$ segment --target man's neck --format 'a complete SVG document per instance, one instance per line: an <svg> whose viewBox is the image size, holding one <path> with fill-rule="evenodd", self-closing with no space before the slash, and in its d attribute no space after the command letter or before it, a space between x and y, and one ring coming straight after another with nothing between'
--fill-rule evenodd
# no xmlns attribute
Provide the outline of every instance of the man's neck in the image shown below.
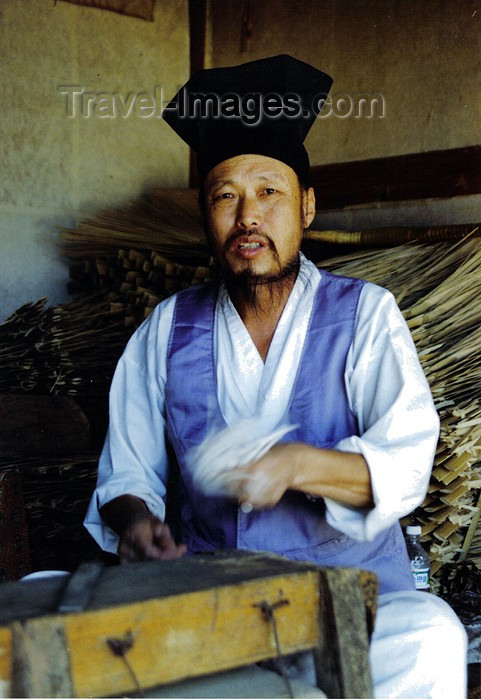
<svg viewBox="0 0 481 700"><path fill-rule="evenodd" d="M246 300L245 296L235 289L230 289L229 294L233 303L264 362L278 323L295 283L296 278L283 280L282 284L265 284L257 285L255 292L255 304L250 300Z"/></svg>

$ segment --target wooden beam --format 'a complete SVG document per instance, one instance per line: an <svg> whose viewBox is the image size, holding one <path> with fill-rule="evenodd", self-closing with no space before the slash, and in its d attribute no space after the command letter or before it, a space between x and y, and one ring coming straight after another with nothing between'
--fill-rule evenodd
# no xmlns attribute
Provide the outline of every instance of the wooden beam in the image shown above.
<svg viewBox="0 0 481 700"><path fill-rule="evenodd" d="M143 562L121 567L107 567L102 570L85 611L60 615L56 610L66 581L61 577L4 584L0 589L0 681L6 697L11 689L20 697L106 697L132 692L139 687L150 688L188 678L248 665L258 661L305 650L314 650L317 680L329 697L372 697L368 657L370 627L366 617L370 598L376 594L377 582L374 574L356 569L323 568L304 562L296 562L265 553L236 551L209 554L168 561Z"/></svg>
<svg viewBox="0 0 481 700"><path fill-rule="evenodd" d="M11 627L12 637L12 673L11 696L15 698L36 698L48 697L55 698L74 697L74 690L71 679L69 664L68 642L66 637L62 618L53 617L44 619L28 620L21 622L14 622Z"/></svg>
<svg viewBox="0 0 481 700"><path fill-rule="evenodd" d="M318 685L326 694L328 698L372 698L371 676L368 662L370 631L364 603L363 590L359 577L359 570L348 568L343 569L324 567L320 572L319 639L314 655ZM366 582L368 586L374 582Z"/></svg>
<svg viewBox="0 0 481 700"><path fill-rule="evenodd" d="M190 76L205 67L206 43L207 21L207 0L189 0L190 51ZM189 173L189 187L198 187L197 166L196 154L191 148L190 152Z"/></svg>
<svg viewBox="0 0 481 700"><path fill-rule="evenodd" d="M481 193L481 146L470 147L411 154L366 160L331 164L311 167L311 182L316 194L316 206L317 210L336 209L354 205L379 202L435 198L444 198Z"/></svg>

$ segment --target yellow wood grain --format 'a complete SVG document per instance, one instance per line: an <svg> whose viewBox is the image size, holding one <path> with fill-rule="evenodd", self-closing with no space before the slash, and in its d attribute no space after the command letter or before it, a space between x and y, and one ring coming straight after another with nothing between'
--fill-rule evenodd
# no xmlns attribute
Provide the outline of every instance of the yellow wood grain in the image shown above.
<svg viewBox="0 0 481 700"><path fill-rule="evenodd" d="M11 659L12 637L11 630L7 627L0 627L0 697L10 697L10 686L11 664Z"/></svg>
<svg viewBox="0 0 481 700"><path fill-rule="evenodd" d="M233 668L277 655L272 623L266 621L256 604L266 600L271 605L283 599L290 601L275 611L280 645L284 654L316 646L318 636L319 574L313 570L300 573L276 576L205 590L92 611L61 616L68 644L72 684L77 697L102 696L135 691L135 686L123 660L113 654L107 643L107 638L121 638L130 633L134 641L133 647L127 652L127 658L142 687L146 688L192 676ZM8 628L0 628L0 645L4 652L0 660L0 678L9 678L11 647Z"/></svg>
<svg viewBox="0 0 481 700"><path fill-rule="evenodd" d="M253 605L266 599L270 604L285 598L290 602L276 611L279 636L283 651L290 652L315 645L317 640L317 617L318 577L310 572L306 574L251 582L149 601L78 616L70 616L66 623L66 632L70 650L72 683L78 696L134 691L132 680L122 659L113 656L106 642L108 637L122 637L129 632L134 636L134 646L128 653L129 662L143 687L148 687L192 676L226 669L250 663L276 654L272 625L264 620L261 611Z"/></svg>

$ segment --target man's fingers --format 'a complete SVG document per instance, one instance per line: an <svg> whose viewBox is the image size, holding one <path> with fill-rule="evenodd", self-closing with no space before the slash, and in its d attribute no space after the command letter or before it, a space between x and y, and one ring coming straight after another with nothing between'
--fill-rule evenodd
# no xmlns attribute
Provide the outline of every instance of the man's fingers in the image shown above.
<svg viewBox="0 0 481 700"><path fill-rule="evenodd" d="M156 544L160 559L169 559L181 557L186 552L187 548L185 545L177 545L171 534L170 529L167 524L161 524L161 528L157 524L155 528Z"/></svg>
<svg viewBox="0 0 481 700"><path fill-rule="evenodd" d="M157 518L153 516L149 516L136 521L130 526L124 534L119 545L118 552L121 563L149 560L172 559L182 556L187 548L183 545L176 545L169 528Z"/></svg>
<svg viewBox="0 0 481 700"><path fill-rule="evenodd" d="M169 526L161 521L158 521L153 524L153 531L154 541L160 544L162 543L164 544L168 542L168 541L172 539Z"/></svg>
<svg viewBox="0 0 481 700"><path fill-rule="evenodd" d="M177 545L173 541L172 545L167 548L161 549L159 551L159 559L164 560L171 560L176 558L180 558L186 553L187 549L186 545Z"/></svg>
<svg viewBox="0 0 481 700"><path fill-rule="evenodd" d="M121 564L122 563L141 561L145 558L145 553L141 545L136 544L136 542L130 539L124 539L119 546L118 552Z"/></svg>

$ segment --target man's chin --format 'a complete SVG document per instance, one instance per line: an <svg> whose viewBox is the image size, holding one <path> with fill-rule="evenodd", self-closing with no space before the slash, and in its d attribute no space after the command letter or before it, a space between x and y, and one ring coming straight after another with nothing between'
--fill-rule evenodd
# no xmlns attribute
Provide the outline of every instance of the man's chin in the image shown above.
<svg viewBox="0 0 481 700"><path fill-rule="evenodd" d="M281 267L272 263L274 261L265 259L265 255L253 258L247 258L243 259L238 257L231 259L227 258L224 262L223 266L225 273L229 276L234 276L239 275L244 276L253 276L253 277L278 274Z"/></svg>
<svg viewBox="0 0 481 700"><path fill-rule="evenodd" d="M233 259L226 258L223 265L224 273L227 277L234 278L238 276L243 278L262 279L268 280L272 278L274 279L282 274L282 267L279 261L271 256L262 255L248 259L241 259L237 258Z"/></svg>
<svg viewBox="0 0 481 700"><path fill-rule="evenodd" d="M261 284L268 284L275 281L279 278L281 270L270 268L266 266L247 265L239 269L229 269L224 276L226 280L229 280L233 285L237 281L241 284L251 283L257 286Z"/></svg>
<svg viewBox="0 0 481 700"><path fill-rule="evenodd" d="M242 287L249 286L253 288L257 288L262 285L268 285L273 287L287 283L295 279L299 268L299 259L298 255L283 267L280 263L274 262L274 264L257 264L261 261L250 261L247 265L224 268L223 272L224 279L229 287Z"/></svg>

